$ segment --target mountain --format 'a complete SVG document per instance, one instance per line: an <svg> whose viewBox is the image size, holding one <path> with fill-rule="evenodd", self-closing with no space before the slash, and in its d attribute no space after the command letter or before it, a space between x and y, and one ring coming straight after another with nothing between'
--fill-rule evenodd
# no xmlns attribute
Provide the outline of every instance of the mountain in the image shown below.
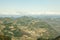
<svg viewBox="0 0 60 40"><path fill-rule="evenodd" d="M13 17L13 18L12 17L5 17L3 18L2 17L0 18L0 33L2 33L2 35L8 36L11 37L11 39L16 39L16 40L36 40L37 38L40 38L42 40L44 39L44 40L48 40L51 39L51 40L60 35L59 33L60 32L59 29L58 29L60 27L59 23L60 23L60 19L59 18L56 19L56 18L53 17L53 18L48 16L48 17L45 17L43 18L42 15L41 18L38 18L33 16L31 17L31 16L21 16L21 17L17 17L17 18L15 18ZM54 25L52 26L52 25ZM56 26L58 26L56 27ZM48 18L49 17L49 18ZM58 28L57 27L58 27ZM57 28L57 29L56 29Z"/></svg>

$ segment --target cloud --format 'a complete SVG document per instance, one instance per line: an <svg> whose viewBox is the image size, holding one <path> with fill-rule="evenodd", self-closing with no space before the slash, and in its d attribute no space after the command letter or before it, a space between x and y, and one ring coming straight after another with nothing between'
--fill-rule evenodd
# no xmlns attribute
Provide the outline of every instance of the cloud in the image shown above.
<svg viewBox="0 0 60 40"><path fill-rule="evenodd" d="M60 12L58 11L49 11L47 12L46 13L46 14L53 15L60 15Z"/></svg>
<svg viewBox="0 0 60 40"><path fill-rule="evenodd" d="M1 12L0 15L20 15L16 13L12 13L10 12L11 13L6 12Z"/></svg>
<svg viewBox="0 0 60 40"><path fill-rule="evenodd" d="M0 15L60 15L60 12L56 11L0 11Z"/></svg>

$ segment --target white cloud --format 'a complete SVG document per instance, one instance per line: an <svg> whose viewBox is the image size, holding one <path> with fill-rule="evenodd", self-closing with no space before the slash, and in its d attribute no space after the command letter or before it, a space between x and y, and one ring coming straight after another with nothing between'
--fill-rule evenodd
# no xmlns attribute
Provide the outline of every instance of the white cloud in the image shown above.
<svg viewBox="0 0 60 40"><path fill-rule="evenodd" d="M0 15L42 15L40 14L47 15L47 14L50 15L60 15L60 12L54 11L0 11Z"/></svg>
<svg viewBox="0 0 60 40"><path fill-rule="evenodd" d="M49 11L47 12L46 13L46 14L55 15L60 15L60 12L55 11L51 12L53 11Z"/></svg>

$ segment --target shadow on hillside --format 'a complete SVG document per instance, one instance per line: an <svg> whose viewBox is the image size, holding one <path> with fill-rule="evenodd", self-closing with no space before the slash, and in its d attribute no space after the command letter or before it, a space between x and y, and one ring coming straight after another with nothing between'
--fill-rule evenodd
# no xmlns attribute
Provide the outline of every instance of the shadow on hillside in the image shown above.
<svg viewBox="0 0 60 40"><path fill-rule="evenodd" d="M11 38L7 36L1 35L0 36L0 40L11 40Z"/></svg>

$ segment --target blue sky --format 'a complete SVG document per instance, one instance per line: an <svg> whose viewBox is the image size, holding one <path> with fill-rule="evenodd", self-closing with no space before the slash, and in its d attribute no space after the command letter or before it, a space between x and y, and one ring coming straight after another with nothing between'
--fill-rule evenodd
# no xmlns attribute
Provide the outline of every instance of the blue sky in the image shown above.
<svg viewBox="0 0 60 40"><path fill-rule="evenodd" d="M53 14L55 15L56 13L56 15L59 14L60 14L60 0L0 0L0 15L29 15L27 14L31 15L35 15L46 14L50 14L48 15Z"/></svg>

